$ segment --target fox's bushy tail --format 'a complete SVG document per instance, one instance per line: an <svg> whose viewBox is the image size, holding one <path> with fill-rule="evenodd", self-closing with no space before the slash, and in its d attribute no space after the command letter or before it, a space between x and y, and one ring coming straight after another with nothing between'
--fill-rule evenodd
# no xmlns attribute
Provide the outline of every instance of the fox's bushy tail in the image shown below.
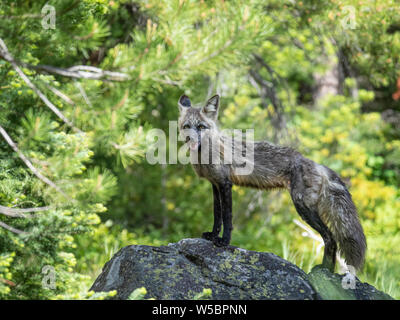
<svg viewBox="0 0 400 320"><path fill-rule="evenodd" d="M335 240L338 244L339 248L339 253L345 258L346 264L352 266L357 270L361 269L364 263L367 244L363 229L360 223L356 208L353 202L351 195L343 182L335 172L325 167L329 173L324 177L321 197L324 200L319 202L319 213L321 218L333 235Z"/></svg>

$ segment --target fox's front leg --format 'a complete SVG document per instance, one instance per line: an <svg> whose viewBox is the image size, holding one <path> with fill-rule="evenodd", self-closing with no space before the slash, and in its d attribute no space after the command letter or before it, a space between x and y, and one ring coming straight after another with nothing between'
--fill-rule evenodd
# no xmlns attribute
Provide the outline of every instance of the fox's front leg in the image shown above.
<svg viewBox="0 0 400 320"><path fill-rule="evenodd" d="M213 192L214 210L214 223L212 232L205 232L202 234L202 238L212 241L214 241L218 236L221 230L222 221L221 200L218 188L213 183L212 185Z"/></svg>
<svg viewBox="0 0 400 320"><path fill-rule="evenodd" d="M232 183L228 181L219 185L219 193L221 200L221 206L223 225L223 234L222 239L218 237L213 241L215 245L220 246L225 246L229 245L231 238L231 233L233 228L232 223Z"/></svg>

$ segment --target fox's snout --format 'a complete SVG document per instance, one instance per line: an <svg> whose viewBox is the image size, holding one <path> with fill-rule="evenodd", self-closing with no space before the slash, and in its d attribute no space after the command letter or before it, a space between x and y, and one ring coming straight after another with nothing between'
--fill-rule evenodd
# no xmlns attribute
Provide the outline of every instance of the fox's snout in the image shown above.
<svg viewBox="0 0 400 320"><path fill-rule="evenodd" d="M201 132L199 132L193 129L185 129L184 128L183 133L185 137L185 141L188 145L190 149L190 150L195 151L200 147L201 143Z"/></svg>

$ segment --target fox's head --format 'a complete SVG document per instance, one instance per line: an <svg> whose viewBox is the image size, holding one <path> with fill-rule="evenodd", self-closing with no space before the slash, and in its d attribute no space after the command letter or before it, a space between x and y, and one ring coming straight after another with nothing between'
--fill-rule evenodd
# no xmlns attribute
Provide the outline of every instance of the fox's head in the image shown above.
<svg viewBox="0 0 400 320"><path fill-rule="evenodd" d="M201 146L202 142L211 137L218 129L217 122L219 103L219 95L216 95L209 99L203 107L198 108L192 107L190 99L186 95L182 95L179 100L178 103L180 114L178 121L178 126L180 133L188 144L191 151L197 151Z"/></svg>

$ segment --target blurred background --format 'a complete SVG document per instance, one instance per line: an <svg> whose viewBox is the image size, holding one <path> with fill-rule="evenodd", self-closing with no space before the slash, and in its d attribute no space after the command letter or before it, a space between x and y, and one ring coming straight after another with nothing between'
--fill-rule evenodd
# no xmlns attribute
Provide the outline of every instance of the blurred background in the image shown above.
<svg viewBox="0 0 400 320"><path fill-rule="evenodd" d="M145 0L59 0L42 1L2 0L0 6L0 209L0 299L73 299L90 297L87 291L105 263L122 247L130 244L164 245L211 230L213 222L212 188L208 181L198 179L190 166L180 164L150 165L145 156L150 144L145 135L150 129L159 128L168 133L168 123L178 118L177 100L184 92L195 103L202 103L216 92L221 95L220 124L222 128L255 129L255 137L295 148L309 158L338 172L346 182L357 206L368 244L366 264L359 278L400 299L400 54L400 4L394 0L267 0L233 1ZM272 252L294 263L307 272L322 260L321 237L303 225L286 191L261 191L234 187L232 245L251 250ZM50 289L43 285L46 265L54 269L55 286ZM5 209L46 207L29 215Z"/></svg>

